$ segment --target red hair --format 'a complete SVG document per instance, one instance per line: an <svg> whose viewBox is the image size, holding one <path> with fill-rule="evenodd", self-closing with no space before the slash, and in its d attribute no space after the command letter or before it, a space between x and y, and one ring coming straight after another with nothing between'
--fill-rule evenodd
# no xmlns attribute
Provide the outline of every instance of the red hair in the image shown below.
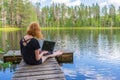
<svg viewBox="0 0 120 80"><path fill-rule="evenodd" d="M28 26L27 33L28 35L32 35L34 37L41 39L43 39L43 37L40 26L38 23L34 22L32 23Z"/></svg>

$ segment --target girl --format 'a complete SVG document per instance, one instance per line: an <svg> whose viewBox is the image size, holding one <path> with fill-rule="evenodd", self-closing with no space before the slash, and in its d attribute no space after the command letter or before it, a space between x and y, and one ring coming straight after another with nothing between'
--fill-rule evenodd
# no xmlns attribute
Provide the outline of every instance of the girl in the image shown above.
<svg viewBox="0 0 120 80"><path fill-rule="evenodd" d="M47 58L52 57L58 56L63 54L63 52L59 50L50 55L46 55L46 56L43 55L48 53L48 51L42 51L40 50L40 46L38 40L36 39L43 39L43 35L42 34L41 29L38 23L34 22L29 25L31 26L28 26L27 33L20 41L20 48L23 59L26 63L31 65L42 64Z"/></svg>

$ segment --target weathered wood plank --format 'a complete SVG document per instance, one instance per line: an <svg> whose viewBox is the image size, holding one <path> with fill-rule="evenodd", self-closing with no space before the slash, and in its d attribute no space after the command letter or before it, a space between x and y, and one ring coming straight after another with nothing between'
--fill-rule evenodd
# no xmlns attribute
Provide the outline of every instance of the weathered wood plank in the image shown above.
<svg viewBox="0 0 120 80"><path fill-rule="evenodd" d="M57 61L59 61L59 63L73 63L73 53L64 53L63 55L56 57Z"/></svg>
<svg viewBox="0 0 120 80"><path fill-rule="evenodd" d="M64 77L64 75L62 74L52 74L50 75L43 75L31 76L24 77L14 78L11 80L40 80L40 79L44 80L49 79L47 80L57 78L59 79L57 80L62 80L58 78L62 78L64 80L65 80Z"/></svg>
<svg viewBox="0 0 120 80"><path fill-rule="evenodd" d="M30 69L26 70L28 69L24 70L22 69L15 71L20 73L25 72L34 72L32 71L37 72L42 71L55 70L60 70L59 67L52 67L48 68L42 68Z"/></svg>
<svg viewBox="0 0 120 80"><path fill-rule="evenodd" d="M30 66L32 65L26 65L25 67L23 66L16 68L19 69L29 69L40 68L44 68L53 67L57 67L59 65L48 64L50 65L44 65L40 66L36 65ZM57 64L56 62L55 64Z"/></svg>
<svg viewBox="0 0 120 80"><path fill-rule="evenodd" d="M36 79L39 80L64 80L64 78L56 78L52 79L48 78L50 79Z"/></svg>
<svg viewBox="0 0 120 80"><path fill-rule="evenodd" d="M5 55L4 53L3 58L4 62L6 62L19 63L21 61L22 57L20 51L21 50L9 50Z"/></svg>
<svg viewBox="0 0 120 80"><path fill-rule="evenodd" d="M5 53L4 56L21 56L20 50L9 50L6 55Z"/></svg>
<svg viewBox="0 0 120 80"><path fill-rule="evenodd" d="M46 64L48 65L58 64L58 63L55 58L50 58L52 59L48 59L47 62L42 63L44 64L41 64L43 67L47 65ZM30 67L30 66L34 67L35 66L40 67L37 65L28 65L25 63L24 62L23 60L22 60L19 66L21 69L22 65L25 69L25 67ZM53 64L51 64L51 63L52 63Z"/></svg>
<svg viewBox="0 0 120 80"><path fill-rule="evenodd" d="M62 71L60 70L45 70L47 71L42 71L34 72L28 73L30 72L20 73L15 73L14 75L15 79L17 77L23 77L30 76L43 75L55 74L62 73Z"/></svg>

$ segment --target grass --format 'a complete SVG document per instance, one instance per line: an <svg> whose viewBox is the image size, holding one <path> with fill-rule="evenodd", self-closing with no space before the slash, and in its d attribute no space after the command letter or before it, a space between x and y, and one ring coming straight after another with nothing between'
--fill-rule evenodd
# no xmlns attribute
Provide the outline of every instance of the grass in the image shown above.
<svg viewBox="0 0 120 80"><path fill-rule="evenodd" d="M21 30L21 28L0 28L0 31L12 31Z"/></svg>
<svg viewBox="0 0 120 80"><path fill-rule="evenodd" d="M120 27L42 27L42 30L107 30L116 29L120 29ZM13 28L7 27L9 28L0 28L0 31L15 31L23 29L25 30L25 28Z"/></svg>
<svg viewBox="0 0 120 80"><path fill-rule="evenodd" d="M52 30L50 29L55 30L108 30L111 29L109 30L114 29L120 29L120 27L111 27L113 28L109 27L57 27L59 28L55 27L42 27L43 30L50 30L48 29Z"/></svg>

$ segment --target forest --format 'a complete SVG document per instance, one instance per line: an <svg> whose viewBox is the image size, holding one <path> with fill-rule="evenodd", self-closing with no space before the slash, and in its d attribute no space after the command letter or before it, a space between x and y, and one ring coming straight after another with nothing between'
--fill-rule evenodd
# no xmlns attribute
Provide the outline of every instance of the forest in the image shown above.
<svg viewBox="0 0 120 80"><path fill-rule="evenodd" d="M43 27L120 27L120 7L116 9L116 7L112 4L108 6L104 5L106 6L100 7L100 5L98 3L94 4L92 4L92 6L82 4L82 3L78 6L67 6L64 4L58 4L52 3L51 5L47 6L41 7L41 3L39 2L38 2L34 4L28 0L0 0L0 27L13 27L22 28L27 27L30 22L35 21L39 22L39 24Z"/></svg>

